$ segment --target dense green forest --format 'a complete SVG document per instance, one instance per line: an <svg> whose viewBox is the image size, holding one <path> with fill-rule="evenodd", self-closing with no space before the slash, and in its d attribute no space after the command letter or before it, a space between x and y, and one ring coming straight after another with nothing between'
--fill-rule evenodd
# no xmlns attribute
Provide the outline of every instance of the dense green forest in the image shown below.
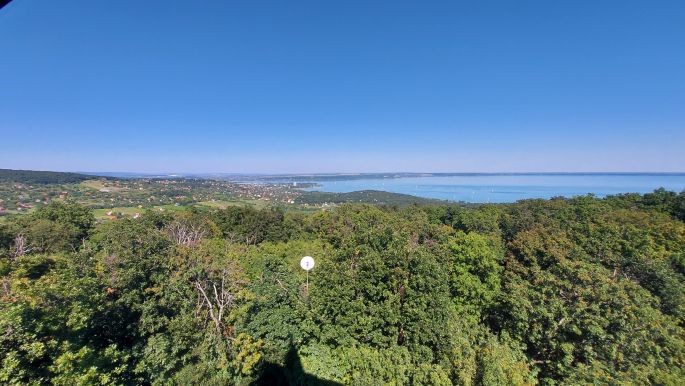
<svg viewBox="0 0 685 386"><path fill-rule="evenodd" d="M415 204L424 205L444 205L448 202L440 200L420 197L411 195L374 190L364 190L344 193L337 193L314 191L303 191L297 200L297 202L316 205L327 203L369 203L377 205L403 206Z"/></svg>
<svg viewBox="0 0 685 386"><path fill-rule="evenodd" d="M311 214L235 207L213 210L166 213L149 211L141 217L96 224L91 210L76 204L55 201L26 215L9 218L0 225L0 383L15 385L177 384L228 385L266 384L427 385L683 384L685 377L685 195L660 190L646 195L631 194L600 199L588 196L569 199L529 200L507 205L378 207L353 203ZM298 263L303 255L312 255L317 262L309 277L309 287Z"/></svg>
<svg viewBox="0 0 685 386"><path fill-rule="evenodd" d="M40 171L22 170L0 169L0 182L14 182L30 184L57 184L76 183L97 178L108 178L106 177L93 177L95 176L76 173L62 172Z"/></svg>

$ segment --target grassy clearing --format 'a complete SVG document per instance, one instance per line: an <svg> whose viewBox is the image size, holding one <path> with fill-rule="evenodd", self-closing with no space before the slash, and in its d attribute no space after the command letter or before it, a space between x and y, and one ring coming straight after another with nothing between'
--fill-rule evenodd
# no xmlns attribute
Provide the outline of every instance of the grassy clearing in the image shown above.
<svg viewBox="0 0 685 386"><path fill-rule="evenodd" d="M101 209L94 209L93 212L97 220L108 220L113 219L117 216L132 217L137 213L142 214L148 210L166 212L175 212L187 210L192 206L216 209L224 209L230 206L249 207L256 209L266 209L274 203L263 200L251 200L245 199L243 200L231 200L209 201L204 201L185 206L165 205L145 208L131 207L117 207ZM314 207L307 207L299 205L279 205L286 210L295 212L308 213L316 212L321 209ZM113 214L108 215L109 211Z"/></svg>
<svg viewBox="0 0 685 386"><path fill-rule="evenodd" d="M94 216L98 219L105 219L110 218L109 212L112 212L112 215L119 215L132 216L136 213L142 213L146 210L144 208L132 207L113 207L115 208L97 209L93 210Z"/></svg>
<svg viewBox="0 0 685 386"><path fill-rule="evenodd" d="M150 208L150 210L157 211L168 211L175 212L187 210L190 206L183 206L167 205L164 205L160 206L156 206L152 208Z"/></svg>
<svg viewBox="0 0 685 386"><path fill-rule="evenodd" d="M273 206L278 206L290 212L311 213L321 210L321 208L314 206L306 206L299 204L291 204L275 203L270 201L254 199L238 199L234 200L204 201L195 203L194 205L203 207L220 209L224 209L230 206L249 207L260 210ZM334 204L329 207L335 206Z"/></svg>
<svg viewBox="0 0 685 386"><path fill-rule="evenodd" d="M113 186L107 183L107 181L101 180L88 180L80 183L80 186L91 189L97 190L106 189L112 192L118 192L124 189Z"/></svg>
<svg viewBox="0 0 685 386"><path fill-rule="evenodd" d="M213 208L224 209L230 206L238 206L242 207L246 206L255 208L256 209L262 209L268 207L271 203L267 201L263 200L242 199L238 200L231 200L209 201L204 201L198 202L194 205L204 206Z"/></svg>
<svg viewBox="0 0 685 386"><path fill-rule="evenodd" d="M187 210L188 206L164 205L146 208L130 207L119 207L100 209L94 209L93 212L97 220L105 220L114 218L116 216L133 216L137 213L142 214L149 210L162 212L166 211L173 212ZM108 215L109 211L113 214Z"/></svg>

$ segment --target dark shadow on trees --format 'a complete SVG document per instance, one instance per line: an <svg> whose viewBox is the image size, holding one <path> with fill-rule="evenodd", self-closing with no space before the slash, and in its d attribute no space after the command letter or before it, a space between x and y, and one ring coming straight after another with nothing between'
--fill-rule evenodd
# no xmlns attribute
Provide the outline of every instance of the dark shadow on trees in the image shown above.
<svg viewBox="0 0 685 386"><path fill-rule="evenodd" d="M341 386L341 383L321 379L315 376L305 373L297 351L294 346L291 346L285 358L284 365L273 363L267 363L262 370L260 375L253 385L285 386L290 385L305 385L312 386L316 385L327 386Z"/></svg>

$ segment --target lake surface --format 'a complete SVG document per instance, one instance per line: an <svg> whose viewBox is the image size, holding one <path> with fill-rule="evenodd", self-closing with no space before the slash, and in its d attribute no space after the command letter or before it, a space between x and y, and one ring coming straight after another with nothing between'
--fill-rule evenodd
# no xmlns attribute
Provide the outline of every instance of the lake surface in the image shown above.
<svg viewBox="0 0 685 386"><path fill-rule="evenodd" d="M548 198L559 196L571 197L590 193L600 197L623 193L647 193L661 187L673 191L679 192L685 189L685 174L512 174L490 175L475 174L473 175L382 178L362 178L333 180L324 178L320 179L309 179L301 182L312 182L319 185L306 190L330 192L349 192L363 190L377 190L414 195L429 198L477 203L499 203L514 202L521 199Z"/></svg>

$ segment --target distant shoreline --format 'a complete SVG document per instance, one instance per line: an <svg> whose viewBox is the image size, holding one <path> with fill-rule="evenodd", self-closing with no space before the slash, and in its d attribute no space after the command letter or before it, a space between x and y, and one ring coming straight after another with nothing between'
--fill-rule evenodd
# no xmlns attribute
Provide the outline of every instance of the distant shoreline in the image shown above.
<svg viewBox="0 0 685 386"><path fill-rule="evenodd" d="M77 172L77 173L95 176L100 176L124 178L192 178L215 179L258 180L289 179L315 179L328 178L351 179L376 178L435 177L474 176L533 176L537 175L544 176L592 176L611 175L638 176L642 175L649 176L668 175L677 176L685 176L685 172L434 172L389 172L367 173L244 173L146 173L124 172Z"/></svg>

